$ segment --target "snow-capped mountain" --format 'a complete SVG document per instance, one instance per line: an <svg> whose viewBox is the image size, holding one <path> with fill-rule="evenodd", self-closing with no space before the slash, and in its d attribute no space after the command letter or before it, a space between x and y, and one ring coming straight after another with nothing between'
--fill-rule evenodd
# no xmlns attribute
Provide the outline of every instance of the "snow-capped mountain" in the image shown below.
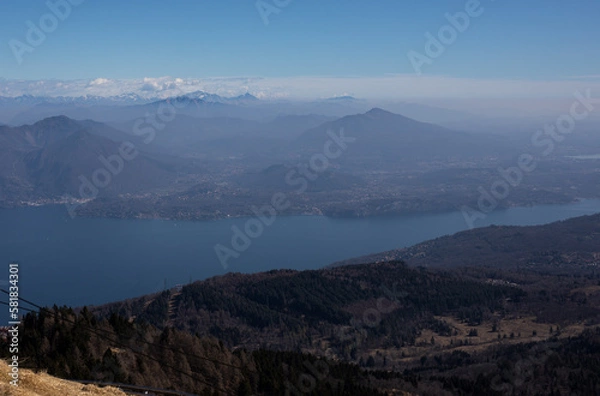
<svg viewBox="0 0 600 396"><path fill-rule="evenodd" d="M196 91L183 95L177 96L176 99L186 98L190 100L200 100L204 102L211 103L216 103L239 104L250 103L258 101L259 99L252 95L248 93L232 97L225 97L215 94L209 93L202 91Z"/></svg>
<svg viewBox="0 0 600 396"><path fill-rule="evenodd" d="M185 79L169 77L129 79L115 79L101 78L81 80L11 80L0 78L0 97L11 98L11 100L3 99L4 102L8 102L25 104L30 103L36 104L42 101L46 103L69 103L98 104L107 102L113 104L142 104L187 95L209 102L229 102L253 100L257 98L264 99L278 98L282 96L281 89L262 86L263 80L259 78L223 78Z"/></svg>
<svg viewBox="0 0 600 396"><path fill-rule="evenodd" d="M94 95L76 96L78 97L68 96L42 96L24 95L13 97L8 97L0 96L0 105L10 106L13 105L26 105L33 106L42 104L59 105L65 104L72 105L81 106L104 105L108 106L123 105L135 105L151 103L166 100L176 100L181 102L185 100L196 101L201 101L209 103L238 104L247 104L258 101L258 98L248 93L242 95L231 97L226 97L201 91L196 91L188 94L165 98L159 97L143 97L135 93L129 93L105 97Z"/></svg>

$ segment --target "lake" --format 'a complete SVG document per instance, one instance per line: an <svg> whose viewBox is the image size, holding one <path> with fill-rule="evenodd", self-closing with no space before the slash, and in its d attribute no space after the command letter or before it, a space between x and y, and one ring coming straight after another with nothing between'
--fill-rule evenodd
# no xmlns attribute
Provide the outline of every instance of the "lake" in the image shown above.
<svg viewBox="0 0 600 396"><path fill-rule="evenodd" d="M20 292L22 297L44 305L95 305L159 291L165 288L226 273L216 256L214 247L217 243L231 248L232 226L243 228L247 218L197 222L179 221L70 218L62 205L0 210L0 259L4 269L0 269L0 277L5 288L9 262L16 261L20 263ZM285 268L298 269L316 269L336 261L367 254L409 246L430 239L467 229L462 213L426 214L387 217L334 219L323 217L280 217L259 236L240 257L229 261L229 271L254 272ZM536 225L600 212L600 200L584 200L577 203L516 208L493 212L478 225Z"/></svg>

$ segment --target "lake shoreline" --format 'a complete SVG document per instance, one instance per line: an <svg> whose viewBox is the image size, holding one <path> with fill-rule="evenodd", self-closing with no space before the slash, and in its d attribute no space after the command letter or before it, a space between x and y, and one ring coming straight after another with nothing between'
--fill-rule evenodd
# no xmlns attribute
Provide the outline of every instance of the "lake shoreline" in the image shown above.
<svg viewBox="0 0 600 396"><path fill-rule="evenodd" d="M251 219L257 216L249 213L219 214L200 216L166 216L158 214L143 214L139 213L119 214L111 214L108 210L104 213L101 207L91 213L87 212L82 213L74 212L73 218L99 219L130 220L167 221L210 222L231 219ZM381 213L375 212L368 214L357 213L333 214L318 209L309 212L301 210L295 211L289 210L284 213L277 214L277 217L323 217L331 219L372 219L409 216L414 215L431 215L452 213L461 211L461 207L448 207L435 210L428 209L420 210L404 210ZM577 203L582 201L600 199L600 197L574 197L570 199L558 199L541 202L518 202L506 204L500 203L493 212L508 210L514 208L527 208L546 205L565 205ZM30 202L24 202L18 205L0 205L0 210L7 210L23 208L50 207L57 207L64 206L66 210L71 204L60 199L59 201L45 202L34 201ZM471 206L476 210L476 205ZM253 206L250 202L247 206Z"/></svg>

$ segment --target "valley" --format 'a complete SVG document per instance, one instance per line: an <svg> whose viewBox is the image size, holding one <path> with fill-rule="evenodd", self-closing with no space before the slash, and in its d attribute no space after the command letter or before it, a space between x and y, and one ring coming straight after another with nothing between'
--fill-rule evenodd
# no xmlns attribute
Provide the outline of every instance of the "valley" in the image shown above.
<svg viewBox="0 0 600 396"><path fill-rule="evenodd" d="M463 4L444 1L317 2L284 0L230 1L160 1L8 0L0 3L0 218L0 306L0 396L116 395L189 396L600 396L600 57L597 49L599 2L464 0Z"/></svg>
<svg viewBox="0 0 600 396"><path fill-rule="evenodd" d="M526 144L506 136L470 134L420 122L379 109L373 109L365 113L347 116L331 121L327 117L313 115L280 117L264 122L222 117L198 118L180 114L170 123L160 124L162 130L151 129L149 136L91 121L76 121L63 116L45 119L32 125L15 128L0 127L0 139L8 152L0 179L0 207L13 207L67 202L72 215L94 217L199 220L252 216L252 206L262 207L276 194L286 193L290 203L282 215L322 215L330 217L363 217L451 211L467 209L478 212L520 206L566 203L600 197L600 173L596 160L582 161L567 155L573 151L586 152L588 139L596 134L595 129L585 130L550 156L533 153L532 172L517 169L518 159L530 150ZM491 190L498 183L504 184L499 193ZM447 150L449 146L460 148L454 152ZM61 130L61 134L50 134L53 129ZM323 155L324 144L330 157Z"/></svg>

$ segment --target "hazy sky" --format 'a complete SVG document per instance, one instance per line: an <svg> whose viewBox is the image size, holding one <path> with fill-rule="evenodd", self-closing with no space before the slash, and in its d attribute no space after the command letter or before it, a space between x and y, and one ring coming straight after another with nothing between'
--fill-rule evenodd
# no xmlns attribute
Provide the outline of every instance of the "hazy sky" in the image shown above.
<svg viewBox="0 0 600 396"><path fill-rule="evenodd" d="M2 0L0 19L0 76L9 79L126 79L168 76L186 78L233 76L278 78L308 76L384 78L391 75L414 75L415 71L407 55L411 50L425 55L426 32L437 35L440 28L448 24L444 14L464 11L468 0L429 1L417 0L336 1L308 0L267 0L263 3L286 5L268 16L269 25L264 23L254 0L170 1L138 0L87 0L73 7L69 15L52 27L52 19L44 18L50 11L45 0ZM468 27L451 38L443 53L421 67L422 75L453 79L467 78L490 83L506 80L524 82L560 82L600 75L600 53L598 49L600 2L593 0L566 1L550 0L482 0ZM50 27L46 37L33 45L27 41L28 21L39 27L41 18ZM18 40L32 51L22 52L20 65L11 48ZM344 88L332 87L331 92L338 92ZM49 0L57 5L62 0Z"/></svg>

